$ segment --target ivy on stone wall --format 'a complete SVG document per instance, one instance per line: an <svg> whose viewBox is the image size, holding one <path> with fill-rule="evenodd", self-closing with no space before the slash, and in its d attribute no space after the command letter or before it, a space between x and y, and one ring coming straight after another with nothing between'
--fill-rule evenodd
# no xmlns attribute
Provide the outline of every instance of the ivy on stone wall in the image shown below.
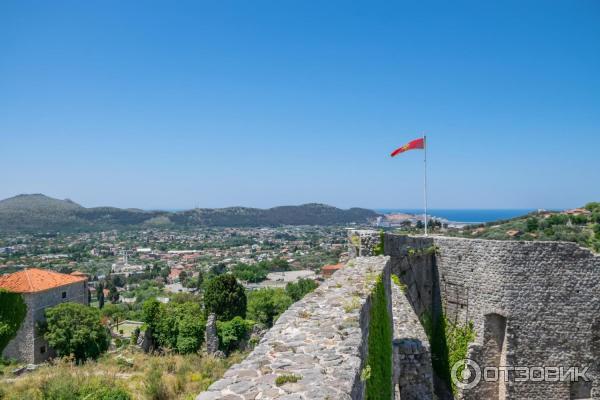
<svg viewBox="0 0 600 400"><path fill-rule="evenodd" d="M366 381L366 400L383 400L392 398L392 325L388 311L388 304L384 284L380 275L373 290L370 312L369 334L368 341L368 355L366 368L369 368L368 378Z"/></svg>
<svg viewBox="0 0 600 400"><path fill-rule="evenodd" d="M439 378L446 382L449 388L456 394L457 388L452 381L450 373L452 366L457 362L466 359L468 347L469 343L473 342L476 337L472 321L465 324L452 323L444 314L434 318L430 312L425 312L421 318L421 322L430 342L431 350L432 366L434 371ZM462 374L462 367L457 371Z"/></svg>
<svg viewBox="0 0 600 400"><path fill-rule="evenodd" d="M17 332L21 325L27 313L27 307L21 294L19 293L10 292L4 289L0 289L0 355L11 339L15 337Z"/></svg>

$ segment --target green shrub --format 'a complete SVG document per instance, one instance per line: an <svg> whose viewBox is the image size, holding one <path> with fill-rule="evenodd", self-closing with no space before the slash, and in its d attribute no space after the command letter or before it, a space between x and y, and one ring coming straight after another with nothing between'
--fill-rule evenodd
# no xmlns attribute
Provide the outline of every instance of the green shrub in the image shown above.
<svg viewBox="0 0 600 400"><path fill-rule="evenodd" d="M238 316L229 321L224 322L220 321L217 321L217 331L221 349L227 353L237 349L242 341L248 339L250 333L255 322L249 320L245 320Z"/></svg>
<svg viewBox="0 0 600 400"><path fill-rule="evenodd" d="M284 289L278 288L266 288L252 291L248 295L248 301L247 312L248 318L265 325L271 327L276 320L293 302Z"/></svg>
<svg viewBox="0 0 600 400"><path fill-rule="evenodd" d="M170 396L168 389L162 379L162 370L155 361L150 367L145 376L144 381L144 388L146 396L150 400L169 400Z"/></svg>
<svg viewBox="0 0 600 400"><path fill-rule="evenodd" d="M529 232L534 232L538 230L539 226L538 219L534 217L531 217L527 219L526 227L526 231Z"/></svg>
<svg viewBox="0 0 600 400"><path fill-rule="evenodd" d="M289 282L286 286L285 290L289 297L295 302L303 298L307 294L311 292L317 288L318 284L314 280L310 279L300 279L296 282Z"/></svg>

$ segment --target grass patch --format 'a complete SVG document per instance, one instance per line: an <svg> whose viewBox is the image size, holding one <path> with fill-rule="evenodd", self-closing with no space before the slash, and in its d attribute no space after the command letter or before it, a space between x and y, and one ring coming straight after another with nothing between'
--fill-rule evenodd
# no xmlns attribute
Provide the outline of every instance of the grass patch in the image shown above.
<svg viewBox="0 0 600 400"><path fill-rule="evenodd" d="M214 358L205 354L191 354L185 355L167 354L159 356L151 355L129 349L113 354L105 354L96 361L78 365L67 360L60 361L54 365L42 366L35 371L17 377L7 373L0 380L0 399L14 400L19 399L43 400L47 399L76 400L120 400L135 399L166 400L193 399L215 381L220 379L230 366L243 360L247 353L234 353L224 359ZM85 397L90 393L80 394L89 388L102 387L98 391L99 395L110 389L105 397ZM129 361L123 363L123 356ZM8 383L3 379L11 379Z"/></svg>
<svg viewBox="0 0 600 400"><path fill-rule="evenodd" d="M360 306L360 300L358 296L353 296L351 300L343 304L344 312L349 313L359 308Z"/></svg>
<svg viewBox="0 0 600 400"><path fill-rule="evenodd" d="M302 377L298 375L292 374L287 374L285 375L281 375L277 377L275 382L277 386L281 386L287 383L295 383L301 379L302 379Z"/></svg>

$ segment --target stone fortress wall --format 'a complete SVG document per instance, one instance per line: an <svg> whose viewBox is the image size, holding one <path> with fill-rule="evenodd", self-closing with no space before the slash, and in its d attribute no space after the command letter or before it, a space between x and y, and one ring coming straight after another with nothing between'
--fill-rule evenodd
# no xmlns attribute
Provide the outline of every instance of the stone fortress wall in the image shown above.
<svg viewBox="0 0 600 400"><path fill-rule="evenodd" d="M477 338L469 345L468 356L480 365L538 367L588 367L589 382L517 382L511 374L509 382L483 382L474 388L457 394L456 398L489 400L512 399L600 399L598 364L600 350L600 258L573 243L496 241L435 236L413 237L389 234L383 235L385 257L370 257L380 244L380 232L362 230L349 232L349 253L353 259L317 289L284 313L246 360L230 369L222 379L198 396L198 400L227 399L364 399L365 383L361 377L368 353L369 315L374 274L384 279L393 328L393 384L396 399L445 399L453 396L431 369L431 347L420 321L427 314L434 317L444 314L449 320L459 323L473 323ZM289 374L298 375L299 381L277 386L276 377ZM391 273L400 278L401 287L389 282Z"/></svg>
<svg viewBox="0 0 600 400"><path fill-rule="evenodd" d="M482 382L474 388L459 395L466 399L600 399L598 364L600 357L600 257L574 243L560 242L540 242L499 241L431 236L427 238L395 235L385 235L385 254L391 257L391 269L407 286L407 297L418 317L429 311L439 315L442 310L449 320L460 323L473 322L476 334L475 342L470 345L468 357L482 366L555 367L589 367L590 382L517 382L513 373L508 372L509 382Z"/></svg>
<svg viewBox="0 0 600 400"><path fill-rule="evenodd" d="M369 317L371 305L371 293L378 277L385 281L386 295L390 296L389 261L387 257L361 257L353 260L318 287L315 291L293 305L283 313L247 358L227 371L222 379L212 384L207 391L198 396L196 400L231 399L318 399L325 400L364 399L365 383L361 376L368 351ZM277 377L297 377L297 381L277 385Z"/></svg>

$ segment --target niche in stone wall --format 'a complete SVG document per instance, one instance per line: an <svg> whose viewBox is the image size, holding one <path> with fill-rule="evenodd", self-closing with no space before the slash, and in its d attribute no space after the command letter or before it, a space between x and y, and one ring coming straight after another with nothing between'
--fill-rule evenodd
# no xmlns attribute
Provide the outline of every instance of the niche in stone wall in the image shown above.
<svg viewBox="0 0 600 400"><path fill-rule="evenodd" d="M507 349L506 332L507 322L505 317L495 313L485 315L482 356L483 356L483 366L497 367L506 366L506 357ZM506 399L506 386L503 376L495 382L485 382L484 387L485 398L489 400L502 400Z"/></svg>

